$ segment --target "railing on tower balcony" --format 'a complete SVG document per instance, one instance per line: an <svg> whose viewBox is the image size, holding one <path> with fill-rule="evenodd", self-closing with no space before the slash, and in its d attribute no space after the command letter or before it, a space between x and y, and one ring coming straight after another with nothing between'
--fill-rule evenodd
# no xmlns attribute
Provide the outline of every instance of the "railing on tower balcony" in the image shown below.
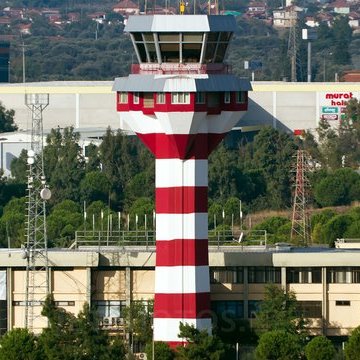
<svg viewBox="0 0 360 360"><path fill-rule="evenodd" d="M98 230L76 231L74 241L70 247L72 249L76 249L80 247L97 247L103 249L107 247L118 247L122 248L129 247L136 247L140 250L146 251L154 248L156 232L152 230L137 229L139 230L122 230L102 231ZM248 248L252 246L258 246L267 247L267 234L266 230L213 229L208 231L209 246L214 246L218 248L225 246L231 246L235 248Z"/></svg>
<svg viewBox="0 0 360 360"><path fill-rule="evenodd" d="M228 74L232 72L232 69L230 65L221 63L202 64L196 63L164 63L160 64L154 63L144 63L140 64L131 64L131 73L134 74Z"/></svg>

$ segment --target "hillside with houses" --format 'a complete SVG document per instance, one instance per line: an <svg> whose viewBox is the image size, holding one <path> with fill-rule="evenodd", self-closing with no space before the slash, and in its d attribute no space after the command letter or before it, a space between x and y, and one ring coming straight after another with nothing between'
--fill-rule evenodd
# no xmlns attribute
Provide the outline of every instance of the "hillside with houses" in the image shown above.
<svg viewBox="0 0 360 360"><path fill-rule="evenodd" d="M86 1L30 0L8 1L0 7L0 41L10 42L10 81L16 82L21 80L22 50L26 46L27 64L29 68L28 79L32 81L56 79L110 79L127 71L132 59L129 38L122 33L128 17L135 14L178 14L177 1L139 1L125 0L118 2L109 0L103 1L90 0ZM257 59L264 67L254 75L260 80L282 80L289 77L289 64L280 59L288 56L289 30L294 27L297 32L297 49L299 81L303 80L302 75L306 60L306 42L301 40L301 29L306 28L317 30L318 40L313 42L315 58L314 67L315 80L321 81L334 79L336 74L360 68L360 38L360 1L337 0L333 2L328 1L298 0L294 2L287 0L249 1L223 1L218 3L204 0L186 3L185 13L223 14L236 16L239 29L228 59L235 72L241 75L251 76L243 67L244 61ZM111 62L110 56L115 55L117 46L120 50L117 55L119 63L112 68L106 64ZM63 65L59 65L52 53L63 60ZM272 49L277 50L277 55L268 56ZM94 53L100 50L102 55L101 59ZM50 58L54 59L54 65L49 64ZM83 53L93 54L92 58ZM99 60L97 66L94 60Z"/></svg>

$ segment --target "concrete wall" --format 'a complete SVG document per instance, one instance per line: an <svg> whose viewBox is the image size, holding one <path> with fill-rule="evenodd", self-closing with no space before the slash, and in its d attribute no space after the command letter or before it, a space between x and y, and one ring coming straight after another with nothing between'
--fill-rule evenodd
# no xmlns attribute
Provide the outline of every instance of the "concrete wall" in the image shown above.
<svg viewBox="0 0 360 360"><path fill-rule="evenodd" d="M22 84L0 84L0 101L8 108L16 110L16 122L20 129L29 129L31 125L31 115L24 103L24 93L50 93L50 104L43 114L44 118L44 129L50 129L56 127L74 126L76 128L106 128L110 126L115 129L119 127L119 118L116 112L116 104L115 95L112 91L112 82L50 82L46 83L28 83L25 88ZM322 107L327 106L338 107L339 112L340 105L332 105L331 100L326 98L328 94L351 94L359 99L360 91L360 83L297 83L275 82L252 82L253 91L249 93L249 111L237 126L244 127L259 126L265 124L290 131L297 129L311 129L316 127L322 114Z"/></svg>

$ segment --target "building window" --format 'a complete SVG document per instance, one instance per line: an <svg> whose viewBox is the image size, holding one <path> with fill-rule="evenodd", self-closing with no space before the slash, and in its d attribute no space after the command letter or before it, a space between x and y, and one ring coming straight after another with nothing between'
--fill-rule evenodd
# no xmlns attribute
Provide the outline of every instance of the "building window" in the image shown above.
<svg viewBox="0 0 360 360"><path fill-rule="evenodd" d="M277 267L263 267L259 266L261 267L249 267L248 272L248 282L251 283L281 283L281 269Z"/></svg>
<svg viewBox="0 0 360 360"><path fill-rule="evenodd" d="M245 98L246 100L245 93L244 91L238 91L240 92L236 92L236 102L239 103L245 103Z"/></svg>
<svg viewBox="0 0 360 360"><path fill-rule="evenodd" d="M133 95L133 102L134 104L138 104L140 103L140 99L139 92L134 92Z"/></svg>
<svg viewBox="0 0 360 360"><path fill-rule="evenodd" d="M301 268L288 268L287 271L287 284L291 283L295 284L300 283L321 283L321 268L303 268L299 267Z"/></svg>
<svg viewBox="0 0 360 360"><path fill-rule="evenodd" d="M348 300L337 300L336 302L336 306L350 306L351 304L352 303Z"/></svg>
<svg viewBox="0 0 360 360"><path fill-rule="evenodd" d="M126 92L120 92L119 95L119 104L127 104L128 102L128 93Z"/></svg>
<svg viewBox="0 0 360 360"><path fill-rule="evenodd" d="M321 318L322 316L322 305L321 301L298 301L298 310L301 315L306 318Z"/></svg>
<svg viewBox="0 0 360 360"><path fill-rule="evenodd" d="M261 301L259 300L249 300L248 303L248 318L251 319L256 318L256 314L260 311L261 303Z"/></svg>
<svg viewBox="0 0 360 360"><path fill-rule="evenodd" d="M243 301L212 301L211 304L211 309L217 316L221 318L225 318L227 317L229 318L240 319L244 318L244 308Z"/></svg>
<svg viewBox="0 0 360 360"><path fill-rule="evenodd" d="M231 93L229 92L225 92L224 95L224 103L227 104L231 103Z"/></svg>
<svg viewBox="0 0 360 360"><path fill-rule="evenodd" d="M165 93L161 92L162 93L157 93L157 103L160 104L165 104L166 102L166 100Z"/></svg>
<svg viewBox="0 0 360 360"><path fill-rule="evenodd" d="M199 104L205 104L206 102L206 97L204 92L196 92L196 103Z"/></svg>
<svg viewBox="0 0 360 360"><path fill-rule="evenodd" d="M328 283L351 283L352 279L352 273L349 268L337 267L339 268L329 268L327 272L327 278Z"/></svg>
<svg viewBox="0 0 360 360"><path fill-rule="evenodd" d="M360 269L358 268L352 268L351 271L351 279L352 283L360 283Z"/></svg>
<svg viewBox="0 0 360 360"><path fill-rule="evenodd" d="M210 281L212 284L223 283L243 283L243 267L229 267L223 268L225 267L217 268L211 268L210 271Z"/></svg>
<svg viewBox="0 0 360 360"><path fill-rule="evenodd" d="M96 309L97 313L100 318L110 317L110 318L114 317L115 318L122 317L124 308L126 307L126 301L108 300L103 300L101 301L94 301L94 305Z"/></svg>
<svg viewBox="0 0 360 360"><path fill-rule="evenodd" d="M5 300L0 300L0 336L4 335L6 333L7 329L7 301Z"/></svg>
<svg viewBox="0 0 360 360"><path fill-rule="evenodd" d="M176 92L171 94L171 100L172 104L190 104L190 93L186 92Z"/></svg>
<svg viewBox="0 0 360 360"><path fill-rule="evenodd" d="M154 94L152 93L144 93L144 102L143 107L146 108L153 108L154 106Z"/></svg>

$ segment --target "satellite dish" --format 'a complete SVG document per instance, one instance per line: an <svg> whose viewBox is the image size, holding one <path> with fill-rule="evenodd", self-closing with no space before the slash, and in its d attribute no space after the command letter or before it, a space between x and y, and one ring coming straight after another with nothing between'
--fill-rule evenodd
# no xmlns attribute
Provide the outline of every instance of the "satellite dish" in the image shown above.
<svg viewBox="0 0 360 360"><path fill-rule="evenodd" d="M35 155L35 154L34 150L30 150L32 149L28 150L27 153L28 157L34 157Z"/></svg>
<svg viewBox="0 0 360 360"><path fill-rule="evenodd" d="M51 193L50 189L47 188L43 188L40 192L40 197L44 200L49 200L51 197Z"/></svg>
<svg viewBox="0 0 360 360"><path fill-rule="evenodd" d="M28 157L27 160L27 164L29 165L33 165L35 161L33 157Z"/></svg>

